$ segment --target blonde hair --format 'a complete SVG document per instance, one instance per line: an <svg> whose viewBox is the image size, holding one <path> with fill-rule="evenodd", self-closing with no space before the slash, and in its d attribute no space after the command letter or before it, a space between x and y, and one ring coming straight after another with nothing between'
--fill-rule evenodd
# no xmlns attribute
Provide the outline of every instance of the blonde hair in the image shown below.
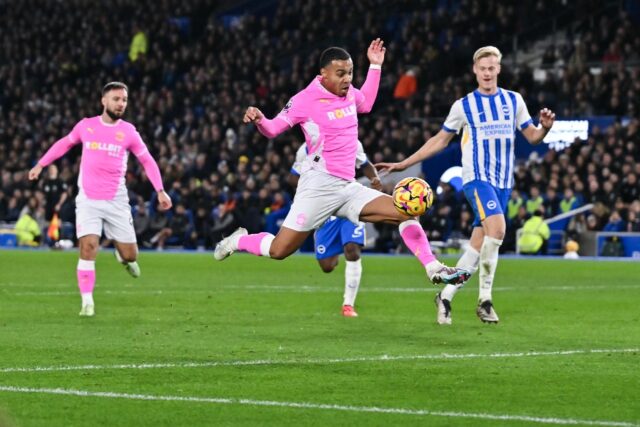
<svg viewBox="0 0 640 427"><path fill-rule="evenodd" d="M502 55L499 49L493 46L485 46L480 48L475 52L473 56L473 60L474 64L480 59L485 57L492 56L496 56L500 64L500 60L501 62Z"/></svg>

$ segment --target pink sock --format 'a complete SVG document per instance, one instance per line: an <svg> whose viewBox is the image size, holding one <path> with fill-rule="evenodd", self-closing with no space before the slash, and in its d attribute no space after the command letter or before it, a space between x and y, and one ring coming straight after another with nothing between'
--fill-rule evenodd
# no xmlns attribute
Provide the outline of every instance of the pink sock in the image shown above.
<svg viewBox="0 0 640 427"><path fill-rule="evenodd" d="M426 235L419 222L415 220L409 220L400 224L399 227L400 234L405 244L418 259L424 267L425 266L436 259L432 252Z"/></svg>
<svg viewBox="0 0 640 427"><path fill-rule="evenodd" d="M269 249L275 236L266 232L262 232L257 234L252 234L240 237L238 241L238 250L250 253L259 256L269 256Z"/></svg>
<svg viewBox="0 0 640 427"><path fill-rule="evenodd" d="M95 269L95 261L89 261L80 259L78 262L77 272L78 286L81 293L82 294L92 293L94 288L96 278Z"/></svg>

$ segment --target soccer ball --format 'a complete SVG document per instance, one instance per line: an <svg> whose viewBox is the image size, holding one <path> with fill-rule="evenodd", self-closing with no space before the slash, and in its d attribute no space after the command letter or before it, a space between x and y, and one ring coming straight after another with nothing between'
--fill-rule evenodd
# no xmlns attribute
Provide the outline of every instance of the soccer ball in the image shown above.
<svg viewBox="0 0 640 427"><path fill-rule="evenodd" d="M407 216L419 216L425 213L432 205L434 198L433 191L427 182L419 178L413 177L407 177L397 183L392 194L394 205L399 212Z"/></svg>

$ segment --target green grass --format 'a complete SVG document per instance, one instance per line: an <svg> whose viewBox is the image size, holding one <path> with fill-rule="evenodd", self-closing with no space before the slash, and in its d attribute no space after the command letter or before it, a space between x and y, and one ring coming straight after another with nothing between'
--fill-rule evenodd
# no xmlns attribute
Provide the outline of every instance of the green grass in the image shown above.
<svg viewBox="0 0 640 427"><path fill-rule="evenodd" d="M295 256L281 263L239 254L219 264L208 254L141 254L143 276L135 281L104 251L97 260L96 318L78 318L79 304L75 277L76 253L4 251L0 253L0 389L0 426L148 426L265 425L288 426L325 425L381 426L395 425L474 426L540 425L534 418L553 418L558 422L589 421L640 424L640 351L615 351L640 348L640 263L508 259L500 261L493 297L502 323L488 326L476 319L477 276L455 298L452 327L436 326L433 297L437 289L428 283L420 266L412 257L363 257L364 274L357 306L360 318L347 319L340 317L344 271L341 265L332 275L322 273L311 256ZM84 396L16 391L27 389L60 389L117 395ZM225 401L144 400L126 395L229 399ZM92 368L37 371L33 367L74 367L99 364ZM411 413L371 412L362 408L406 409ZM146 364L166 366L116 368L112 365ZM445 353L464 357L445 358ZM270 407L262 402L280 402Z"/></svg>

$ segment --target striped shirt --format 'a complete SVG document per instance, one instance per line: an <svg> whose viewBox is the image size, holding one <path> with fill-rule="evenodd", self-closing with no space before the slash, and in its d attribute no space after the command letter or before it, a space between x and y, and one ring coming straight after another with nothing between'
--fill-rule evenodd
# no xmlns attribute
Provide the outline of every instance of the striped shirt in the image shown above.
<svg viewBox="0 0 640 427"><path fill-rule="evenodd" d="M516 92L498 88L497 93L490 95L484 95L477 90L456 101L451 108L443 127L446 132L457 133L462 129L463 133L461 141L462 159L462 176L464 184L476 180L486 181L496 188L511 188L513 184L513 179L515 143L515 129L522 130L532 124L532 120L521 95Z"/></svg>

